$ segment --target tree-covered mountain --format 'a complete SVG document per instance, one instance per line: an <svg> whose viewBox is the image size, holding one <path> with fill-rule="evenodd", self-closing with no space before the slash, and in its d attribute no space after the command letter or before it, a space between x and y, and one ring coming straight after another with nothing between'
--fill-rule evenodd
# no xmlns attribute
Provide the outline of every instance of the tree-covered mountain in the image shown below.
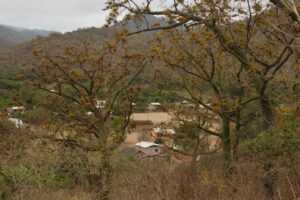
<svg viewBox="0 0 300 200"><path fill-rule="evenodd" d="M19 67L34 65L36 60L33 51L38 48L42 48L51 54L54 54L59 51L64 47L71 45L76 47L83 46L84 43L89 43L89 46L96 49L101 47L104 42L116 38L116 34L126 28L130 32L134 32L140 29L144 29L148 26L152 26L157 23L161 23L162 19L150 16L142 20L134 22L133 20L125 21L126 20L108 27L97 28L93 27L89 28L81 29L72 32L60 33L51 33L45 37L41 37L39 36L29 41L17 44L13 42L4 43L0 38L0 95L9 101L11 95L11 91L20 91L18 86L19 82L15 80L15 76L20 73ZM139 51L144 50L149 46L148 42L154 38L156 32L148 32L140 34L133 35L128 38L128 46L131 50L135 50ZM8 48L1 48L1 45ZM8 103L3 103L3 105L8 105ZM147 83L147 79L143 81ZM7 42L8 40L2 40Z"/></svg>
<svg viewBox="0 0 300 200"><path fill-rule="evenodd" d="M32 62L33 55L32 53L35 48L41 47L51 52L57 50L61 46L82 44L85 42L92 44L95 49L104 42L114 38L118 32L125 28L129 30L129 32L134 32L138 30L153 26L159 23L163 23L162 19L151 16L146 16L145 18L138 20L130 20L121 22L108 27L97 28L93 27L89 28L81 29L72 32L62 33L52 33L40 31L33 31L30 36L30 31L26 30L14 33L19 36L13 37L14 34L10 37L8 32L13 30L8 28L1 33L1 25L0 28L0 69L7 68L11 69L23 64L25 59L27 64ZM136 35L129 38L129 47L135 49L143 49L147 47L147 43L155 34L155 32L148 32ZM32 36L31 40L26 42L20 43L23 40ZM6 43L1 43L1 34L5 39ZM24 33L23 38L16 33ZM45 35L50 34L46 37L39 37L39 35ZM1 45L10 48L1 49ZM19 29L15 29L16 32ZM38 37L33 37L34 35Z"/></svg>
<svg viewBox="0 0 300 200"><path fill-rule="evenodd" d="M38 36L48 36L50 32L50 31L35 29L30 29L15 27L3 25L0 25L0 42L1 40L0 48L1 48L28 41L37 37Z"/></svg>

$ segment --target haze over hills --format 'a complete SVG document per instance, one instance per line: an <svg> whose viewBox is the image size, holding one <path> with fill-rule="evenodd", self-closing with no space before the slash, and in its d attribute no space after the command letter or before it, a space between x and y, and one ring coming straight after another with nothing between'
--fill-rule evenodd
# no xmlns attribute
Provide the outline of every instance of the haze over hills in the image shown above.
<svg viewBox="0 0 300 200"><path fill-rule="evenodd" d="M37 29L29 29L17 27L2 25L0 25L0 49L15 45L23 42L29 41L37 37L38 36L48 36L52 31L41 30Z"/></svg>
<svg viewBox="0 0 300 200"><path fill-rule="evenodd" d="M50 33L46 31L40 31L30 32L33 34L30 35L32 40L15 45L11 47L11 44L15 44L19 41L25 40L25 36L17 38L12 42L8 43L9 48L3 49L0 48L0 68L13 68L21 65L24 60L30 63L33 57L32 52L35 48L40 47L44 48L50 52L55 52L58 46L73 45L75 46L81 43L85 42L89 42L95 47L100 46L103 42L114 38L116 32L120 31L123 28L127 28L129 32L133 32L139 29L144 29L148 26L152 26L157 23L164 23L162 19L151 16L147 16L141 22L136 23L131 20L127 22L124 21L109 27L79 29L76 31L64 33ZM129 43L129 47L132 47L134 49L144 49L148 44L146 42L153 38L154 32L146 32L146 33L135 35L134 39L130 39ZM32 38L34 36L41 35L48 37L39 37L32 39ZM5 35L0 31L0 43L1 41L1 35Z"/></svg>

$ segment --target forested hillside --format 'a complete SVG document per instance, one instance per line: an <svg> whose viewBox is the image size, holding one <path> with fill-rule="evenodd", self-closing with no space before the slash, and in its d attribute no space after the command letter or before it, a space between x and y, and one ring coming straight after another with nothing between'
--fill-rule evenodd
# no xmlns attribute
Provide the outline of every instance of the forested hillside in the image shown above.
<svg viewBox="0 0 300 200"><path fill-rule="evenodd" d="M129 32L133 32L140 28L145 28L157 23L164 23L160 18L149 16L141 21L135 22L133 20L127 21L123 21L108 27L80 29L76 31L64 33L52 33L47 37L38 37L26 42L17 45L13 45L8 48L0 50L0 76L1 80L0 89L2 96L0 99L5 102L2 106L7 106L12 93L20 91L21 87L14 87L20 84L15 78L17 74L23 73L22 67L34 65L36 61L34 54L34 50L41 48L44 49L53 54L62 47L71 46L75 47L78 46L82 46L86 43L90 48L101 49L102 44L106 42L111 41L116 38L118 33L124 29L125 29ZM138 34L134 37L129 38L128 43L129 48L134 51L145 51L149 46L148 42L152 40L156 34L156 32ZM158 97L154 95L156 97L150 98L153 94L148 94L140 99L144 102L143 106ZM147 76L152 77L143 81L146 86L150 82L153 76L152 72ZM150 87L151 92L156 90ZM26 89L23 89L23 94L26 93ZM157 91L153 93L159 92Z"/></svg>
<svg viewBox="0 0 300 200"><path fill-rule="evenodd" d="M229 1L225 0L213 1L107 0L104 9L108 14L103 28L88 28L66 33L52 33L46 37L40 37L12 46L10 42L1 44L7 48L0 51L0 200L24 199L125 200L213 200L217 199L232 200L296 200L300 198L300 61L299 56L300 6L296 1L283 0L257 1L243 0Z"/></svg>
<svg viewBox="0 0 300 200"><path fill-rule="evenodd" d="M1 44L0 49L2 49L5 47L12 46L23 42L30 41L30 40L35 38L38 36L47 36L52 32L48 31L35 29L30 29L20 28L9 26L0 25L0 36Z"/></svg>
<svg viewBox="0 0 300 200"><path fill-rule="evenodd" d="M5 39L7 43L2 43L1 45L7 46L12 46L11 47L4 50L0 51L0 69L7 68L15 68L20 66L25 62L23 60L32 61L33 53L33 49L41 47L51 51L56 49L60 46L72 45L75 46L79 44L85 43L92 43L96 47L101 44L112 39L116 36L117 32L122 30L124 28L128 29L129 32L133 32L140 28L145 28L148 26L152 26L157 23L164 23L161 19L154 17L150 16L138 22L134 22L133 20L120 22L114 25L108 27L98 28L94 28L80 29L76 31L72 32L63 33L50 33L49 37L35 37L42 33L41 35L48 35L48 32L32 32L37 35L32 34L31 37L33 40L17 45L13 46L10 45L18 43L21 41L25 41L25 39L15 37L6 30L0 30L0 39L2 38L1 33ZM147 42L151 40L156 33L153 32L149 33L144 33L136 36L138 37L131 38L129 44L130 48L138 50L140 49L144 49L148 46ZM8 35L13 38L12 40L8 39L5 35Z"/></svg>

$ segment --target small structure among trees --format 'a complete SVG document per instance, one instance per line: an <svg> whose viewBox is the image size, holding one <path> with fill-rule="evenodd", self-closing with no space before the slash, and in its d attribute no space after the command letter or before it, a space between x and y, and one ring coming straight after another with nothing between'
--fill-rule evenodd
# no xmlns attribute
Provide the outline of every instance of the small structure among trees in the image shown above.
<svg viewBox="0 0 300 200"><path fill-rule="evenodd" d="M157 102L151 102L148 106L147 110L151 112L154 112L163 111L163 109L161 103Z"/></svg>
<svg viewBox="0 0 300 200"><path fill-rule="evenodd" d="M18 117L24 114L25 110L25 107L23 106L13 106L8 108L7 107L7 112L9 117Z"/></svg>
<svg viewBox="0 0 300 200"><path fill-rule="evenodd" d="M13 123L16 128L23 128L24 126L24 124L22 120L17 118L9 118L8 121L12 123Z"/></svg>
<svg viewBox="0 0 300 200"><path fill-rule="evenodd" d="M138 152L137 153L137 157L141 158L152 157L159 156L163 152L161 146L159 144L151 142L144 141L140 141L142 142L136 143L136 148Z"/></svg>
<svg viewBox="0 0 300 200"><path fill-rule="evenodd" d="M174 139L174 134L175 136L176 132L174 129L166 129L159 127L157 127L151 130L151 137L156 141L164 141L166 142Z"/></svg>

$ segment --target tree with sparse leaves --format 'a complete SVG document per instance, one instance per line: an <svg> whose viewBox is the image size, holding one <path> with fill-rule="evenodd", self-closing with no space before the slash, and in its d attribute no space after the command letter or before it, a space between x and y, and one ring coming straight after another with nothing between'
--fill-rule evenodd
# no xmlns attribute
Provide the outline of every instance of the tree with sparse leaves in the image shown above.
<svg viewBox="0 0 300 200"><path fill-rule="evenodd" d="M130 34L136 34L140 32L162 30L172 34L160 37L159 43L163 45L155 50L158 58L168 66L178 71L182 78L181 83L188 93L189 99L214 112L222 119L222 131L218 133L209 133L223 138L223 149L225 160L229 161L236 154L242 134L247 136L247 124L257 118L261 118L261 126L264 131L271 127L274 116L275 103L272 99L272 93L279 87L274 83L288 64L294 62L292 56L295 52L294 44L298 34L286 23L287 17L276 12L273 5L263 1L207 1L203 0L195 1L176 0L172 1L147 0L143 1L126 0L112 1L107 1L107 10L111 10L107 20L109 24L114 23L119 15L125 13L127 19L133 19L138 20L143 19L145 15L152 15L165 18L162 23L158 23ZM256 102L259 106L253 107L251 102ZM183 36L179 35L180 30L184 30ZM249 109L256 109L249 113ZM209 88L203 93L204 88ZM210 100L211 105L205 100ZM204 83L209 86L204 87Z"/></svg>
<svg viewBox="0 0 300 200"><path fill-rule="evenodd" d="M61 47L58 52L48 52L42 49L37 49L34 51L37 61L36 65L29 68L30 72L31 83L34 87L47 93L49 97L50 107L55 119L48 127L52 127L57 124L59 136L56 133L51 136L54 141L61 141L65 144L73 148L79 148L88 151L95 151L100 153L99 179L97 187L99 188L100 199L108 199L109 195L112 175L112 152L125 140L132 111L133 103L140 89L137 85L146 67L149 62L142 53L128 50L126 43L126 34L119 33L117 42L105 42L102 47L93 48L91 44L86 43L76 46ZM49 130L46 137L50 134Z"/></svg>

